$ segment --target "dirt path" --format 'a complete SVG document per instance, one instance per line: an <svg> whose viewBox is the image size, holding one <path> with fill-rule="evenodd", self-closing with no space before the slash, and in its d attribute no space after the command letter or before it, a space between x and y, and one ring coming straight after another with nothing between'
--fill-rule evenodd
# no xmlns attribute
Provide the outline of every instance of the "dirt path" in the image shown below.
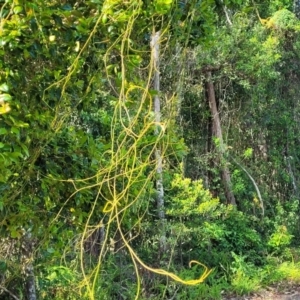
<svg viewBox="0 0 300 300"><path fill-rule="evenodd" d="M300 284L294 285L296 284L288 284L288 286L287 287L285 283L284 287L282 286L270 287L261 291L248 296L228 296L223 299L224 300L300 300Z"/></svg>
<svg viewBox="0 0 300 300"><path fill-rule="evenodd" d="M300 300L300 293L284 294L275 293L269 292L265 292L265 293L257 295L248 296L238 297L226 298L226 300Z"/></svg>

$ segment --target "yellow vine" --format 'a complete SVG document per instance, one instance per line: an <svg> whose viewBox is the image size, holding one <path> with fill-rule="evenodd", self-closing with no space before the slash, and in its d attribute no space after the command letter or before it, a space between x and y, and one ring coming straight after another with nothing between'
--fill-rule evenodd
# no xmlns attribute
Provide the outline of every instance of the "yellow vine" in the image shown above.
<svg viewBox="0 0 300 300"><path fill-rule="evenodd" d="M166 270L149 266L144 263L130 244L130 240L121 228L125 212L142 198L143 192L155 175L155 169L154 152L159 143L162 157L166 157L166 152L169 145L162 140L166 129L170 124L170 120L155 125L152 108L152 98L149 92L154 72L152 58L148 66L148 75L144 86L130 85L126 82L126 66L125 61L127 52L132 49L128 42L132 33L134 25L139 15L135 13L130 15L127 21L127 27L111 45L104 56L104 65L108 65L110 52L116 45L120 45L121 61L120 65L121 69L122 82L118 92L118 96L111 125L111 149L102 154L110 156L110 164L106 167L99 166L99 170L94 176L80 180L74 180L70 179L65 181L72 183L74 187L74 192L65 202L52 222L53 224L59 217L66 204L70 202L75 194L84 189L97 188L98 192L86 222L80 243L81 268L83 276L83 281L80 286L86 288L89 299L94 300L97 282L107 250L111 236L110 228L112 224L116 225L122 239L124 246L130 255L135 269L137 281L137 289L135 299L139 298L141 282L138 265L153 273L168 277L182 284L191 285L201 284L211 272L206 266L195 260L190 261L189 265L195 264L205 269L203 273L198 279L186 280L181 278L175 274ZM92 216L95 212L99 199L105 199L106 203L102 212L108 221L104 224L104 218L96 225L92 227L96 230L102 226L106 228L104 240L95 270L87 274L84 261L84 240L91 230L90 221ZM61 101L55 111L55 117L52 123L52 128L56 133L65 121L66 115L61 114L60 110L63 106L63 99L67 86L72 84L72 77L77 69L79 60L91 41L101 23L114 21L108 21L107 11L103 10L99 14L94 27L69 68L66 76L45 89L43 98L45 102L45 92L55 86L62 86ZM163 128L152 145L139 146L144 138L156 126ZM139 104L133 115L127 105L132 93L140 95ZM138 11L142 9L143 2L139 1L129 1L128 9ZM105 0L103 6L111 10L122 2ZM141 183L141 187L137 195L133 198L131 194L131 189L137 182ZM152 165L152 170L146 179L142 179L145 169ZM168 98L168 105L172 106L172 102L175 102L175 97ZM109 195L102 194L104 187L109 191ZM119 182L124 184L120 191L117 186ZM121 132L117 128L120 123L122 127ZM147 158L142 152L147 149ZM162 35L167 34L166 30ZM107 80L109 76L107 72Z"/></svg>

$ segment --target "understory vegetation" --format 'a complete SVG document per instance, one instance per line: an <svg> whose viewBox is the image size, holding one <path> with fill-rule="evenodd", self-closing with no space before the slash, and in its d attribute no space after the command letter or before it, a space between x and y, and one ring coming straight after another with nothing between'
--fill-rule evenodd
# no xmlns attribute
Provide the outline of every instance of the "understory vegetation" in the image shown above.
<svg viewBox="0 0 300 300"><path fill-rule="evenodd" d="M278 283L300 283L300 43L300 1L180 0L89 0L6 0L0 2L0 300L75 300L176 299L181 300L224 299L229 295L247 295Z"/></svg>

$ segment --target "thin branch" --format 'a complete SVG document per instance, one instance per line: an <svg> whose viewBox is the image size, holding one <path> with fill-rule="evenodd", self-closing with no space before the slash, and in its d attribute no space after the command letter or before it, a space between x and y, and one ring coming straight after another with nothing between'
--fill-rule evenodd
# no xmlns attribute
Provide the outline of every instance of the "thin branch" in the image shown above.
<svg viewBox="0 0 300 300"><path fill-rule="evenodd" d="M226 5L224 5L223 8L226 18L227 21L230 26L232 26L232 23L230 19Z"/></svg>
<svg viewBox="0 0 300 300"><path fill-rule="evenodd" d="M230 158L245 172L252 182L256 190L258 198L259 198L261 205L262 212L262 216L264 216L264 205L260 191L258 187L258 186L253 178L245 168L232 157Z"/></svg>
<svg viewBox="0 0 300 300"><path fill-rule="evenodd" d="M3 286L0 285L0 289L1 289L7 293L13 298L16 300L20 300L21 299L16 296L11 292Z"/></svg>

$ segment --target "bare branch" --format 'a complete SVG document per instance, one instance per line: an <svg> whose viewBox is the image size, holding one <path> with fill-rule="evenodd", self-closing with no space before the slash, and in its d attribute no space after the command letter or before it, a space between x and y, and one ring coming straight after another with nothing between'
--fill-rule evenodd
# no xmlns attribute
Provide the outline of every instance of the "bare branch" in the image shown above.
<svg viewBox="0 0 300 300"><path fill-rule="evenodd" d="M10 291L3 286L0 286L0 289L4 291L10 295L10 296L16 300L20 300L21 299L16 296Z"/></svg>

